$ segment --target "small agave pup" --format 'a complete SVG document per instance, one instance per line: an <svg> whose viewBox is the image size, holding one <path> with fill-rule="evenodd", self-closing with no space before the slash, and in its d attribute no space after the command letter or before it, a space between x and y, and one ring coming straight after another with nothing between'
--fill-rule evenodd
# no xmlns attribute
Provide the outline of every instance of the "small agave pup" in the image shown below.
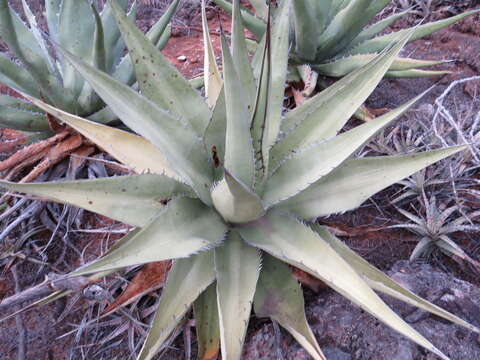
<svg viewBox="0 0 480 360"><path fill-rule="evenodd" d="M400 213L413 222L391 226L391 228L403 228L417 235L418 244L414 249L410 257L410 262L422 257L427 257L431 255L434 250L438 250L446 255L451 257L456 261L462 265L467 262L471 265L478 271L480 270L480 264L466 253L452 238L451 234L458 232L479 232L480 226L470 223L480 215L479 211L466 215L458 213L460 209L458 205L447 206L444 204L438 204L435 196L431 196L429 200L423 191L422 193L423 205L425 209L424 214L415 214L399 208L397 209Z"/></svg>
<svg viewBox="0 0 480 360"><path fill-rule="evenodd" d="M406 29L396 32L381 35L385 29L407 14L409 10L397 13L370 25L373 20L392 0L295 0L293 4L293 10L292 33L293 39L292 51L290 55L292 64L308 64L320 75L339 77L343 76L366 64L370 61L391 42L410 31ZM386 76L395 77L416 77L442 75L446 72L423 70L421 68L440 64L444 61L426 61L397 57L392 63ZM261 39L266 28L266 21L268 10L267 0L249 0L255 11L255 15L244 9L243 18L248 29L257 37ZM450 18L418 26L410 37L409 42L419 39L480 11L474 10ZM232 6L230 0L212 0L227 11L232 12Z"/></svg>
<svg viewBox="0 0 480 360"><path fill-rule="evenodd" d="M274 24L265 33L264 46L249 64L238 0L234 4L231 52L222 36L223 80L219 74L208 33L204 33L206 52L206 102L128 19L114 0L111 5L134 64L141 94L65 51L64 55L125 124L142 136L135 135L79 118L32 98L33 103L69 125L139 173L143 174L83 181L27 184L0 183L5 189L29 193L82 207L137 227L123 238L102 258L75 271L72 275L103 274L129 266L174 259L151 329L138 357L143 360L153 358L193 305L196 322L200 359L216 358L220 346L223 360L239 360L253 303L256 315L272 318L289 331L314 359L326 359L306 321L303 295L287 264L297 267L316 277L389 326L444 359L449 359L390 309L373 290L383 292L477 332L475 327L406 290L357 255L325 229L307 220L355 208L373 194L434 162L462 150L458 147L394 157L351 158L372 137L415 103L415 99L381 117L336 136L354 112L378 84L411 34L396 42L369 63L293 110L282 114L282 107L287 68L289 24L291 1L283 1L278 9Z"/></svg>

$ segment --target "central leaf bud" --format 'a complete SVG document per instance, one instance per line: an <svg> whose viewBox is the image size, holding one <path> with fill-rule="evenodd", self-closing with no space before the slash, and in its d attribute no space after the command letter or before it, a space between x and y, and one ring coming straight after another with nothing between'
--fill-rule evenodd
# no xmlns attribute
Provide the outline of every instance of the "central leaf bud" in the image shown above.
<svg viewBox="0 0 480 360"><path fill-rule="evenodd" d="M265 210L259 197L253 191L236 179L226 171L225 176L213 189L211 193L213 203L215 208L226 221L232 223L245 223L256 220L263 216L265 214Z"/></svg>

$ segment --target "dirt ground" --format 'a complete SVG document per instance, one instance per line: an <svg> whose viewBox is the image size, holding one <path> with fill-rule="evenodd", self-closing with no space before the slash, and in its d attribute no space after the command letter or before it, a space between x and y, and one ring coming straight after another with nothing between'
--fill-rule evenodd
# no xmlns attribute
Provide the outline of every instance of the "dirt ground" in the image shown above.
<svg viewBox="0 0 480 360"><path fill-rule="evenodd" d="M87 335L82 329L86 324L82 323L86 311L92 311L95 300L80 296L77 302L65 299L22 315L23 325L19 326L14 319L0 323L0 346L2 359L17 359L18 341L23 337L27 350L24 359L80 359L84 358L125 359L130 357L132 345L137 351L140 337L139 333L119 330L119 315L111 315L103 327L94 330L94 335ZM452 81L480 74L480 15L476 15L437 33L408 45L401 54L421 59L446 59L454 61L438 66L453 73L440 79L385 79L366 103L370 109L392 109L437 83L436 87L422 102L432 105ZM388 270L398 259L407 259L415 245L411 234L403 230L382 228L399 222L399 214L388 203L399 188L393 187L380 193L356 211L320 220L324 224L348 233L343 239L352 247L381 269ZM173 35L163 52L186 76L191 77L201 74L203 62L202 37L200 30L201 24L197 6L185 4L174 23ZM480 102L477 95L480 91L480 80L455 87L449 98L449 108L456 109L473 107L476 112L480 111ZM38 272L38 267L23 261L17 267L19 278L17 291L41 282L46 271ZM459 277L480 285L477 275L469 269L461 268L447 257L440 257L435 265L454 273ZM0 155L4 157L22 145L22 135L7 129L1 132ZM212 38L219 56L219 18L225 28L229 28L229 17L221 11L212 10L209 14ZM161 0L158 8L141 6L137 23L144 31L162 14ZM15 282L10 269L4 269L0 276L0 299L15 294ZM474 257L479 248L478 234L455 234L455 239ZM184 346L189 340L184 335L171 345L162 358L184 359ZM90 255L94 257L95 249L104 238L96 235L79 236L75 239L80 247L89 245ZM412 16L395 24L392 29L399 29L412 24L419 19ZM104 227L106 219L90 216L91 228ZM100 348L99 341L105 336L109 337L102 354L94 352ZM306 298L308 302L321 295L307 289ZM409 116L421 116L425 110L416 108ZM251 323L252 332L263 320L256 320ZM452 14L439 12L431 16L439 18ZM71 266L75 265L75 253L69 253ZM66 310L67 316L63 321L57 321L59 316ZM148 303L155 303L157 295L152 293ZM34 1L36 11L40 10L40 2ZM61 337L74 329L78 331L67 336ZM15 1L17 9L21 1ZM6 88L1 88L1 92L7 92Z"/></svg>

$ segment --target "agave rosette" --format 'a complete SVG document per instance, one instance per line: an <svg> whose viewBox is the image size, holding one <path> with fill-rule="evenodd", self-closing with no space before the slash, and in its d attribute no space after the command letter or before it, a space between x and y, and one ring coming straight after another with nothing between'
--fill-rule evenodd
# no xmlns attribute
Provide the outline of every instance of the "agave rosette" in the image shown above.
<svg viewBox="0 0 480 360"><path fill-rule="evenodd" d="M27 25L8 4L8 0L0 0L0 36L15 57L11 59L4 55L0 56L0 82L31 96L42 99L58 108L101 123L107 123L117 119L88 83L78 74L74 68L60 53L55 51L47 39L51 40L73 54L125 84L132 86L135 82L135 73L129 56L125 54L125 46L108 3L100 13L94 4L86 0L45 0L45 18L49 35L45 35L26 0L22 0ZM31 132L46 132L50 130L48 121L40 108L21 99L4 94L0 96L0 126ZM147 36L158 49L163 49L170 35L170 20L178 5L178 0L175 0L159 21L152 27ZM129 10L128 18L134 19L136 15L136 2ZM122 0L118 3L124 10L127 6L128 0Z"/></svg>
<svg viewBox="0 0 480 360"><path fill-rule="evenodd" d="M295 0L293 4L293 20L291 24L292 38L292 51L290 55L292 64L309 64L318 74L336 77L341 77L368 63L389 44L407 33L411 29L405 29L395 32L383 33L389 26L408 14L410 10L395 13L374 23L374 19L392 0ZM445 59L435 60L419 60L408 58L396 57L385 75L389 77L418 77L444 75L445 71L425 70L421 69L443 63ZM247 27L256 37L261 38L265 32L268 9L267 0L248 0L256 12L254 14L243 8L243 18ZM414 41L433 33L479 11L473 10L449 18L417 26L408 42ZM212 0L228 12L232 11L231 0Z"/></svg>
<svg viewBox="0 0 480 360"><path fill-rule="evenodd" d="M31 97L32 102L72 127L136 171L137 175L69 182L22 184L0 182L8 190L28 193L81 207L137 227L117 243L104 257L75 271L72 275L98 274L153 261L174 260L147 338L137 359L152 359L193 305L195 315L200 359L215 358L220 346L223 359L240 359L252 305L258 316L271 317L291 333L314 359L326 359L306 321L303 295L287 264L297 267L316 277L386 324L420 345L446 359L445 355L392 311L373 290L386 293L477 332L475 327L406 290L357 255L324 228L307 220L356 208L371 195L430 164L464 149L458 147L401 156L358 158L352 157L370 138L405 112L418 98L372 121L337 135L347 121L380 81L411 34L394 43L365 66L355 71L292 111L283 113L282 107L287 70L289 21L292 1L283 1L251 64L247 56L245 39L238 1L234 2L231 51L222 35L223 80L217 67L204 15L206 101L130 21L115 1L110 1L111 7L132 58L141 94L64 50L64 55L119 118L139 136L76 117Z"/></svg>

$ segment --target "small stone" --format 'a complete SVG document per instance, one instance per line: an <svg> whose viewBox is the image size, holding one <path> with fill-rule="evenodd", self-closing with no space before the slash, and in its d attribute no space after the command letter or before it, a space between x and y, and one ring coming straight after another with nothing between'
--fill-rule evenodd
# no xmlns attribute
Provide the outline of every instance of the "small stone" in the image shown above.
<svg viewBox="0 0 480 360"><path fill-rule="evenodd" d="M183 55L182 55L178 57L177 56L177 60L181 62L185 62L187 59L187 57Z"/></svg>

